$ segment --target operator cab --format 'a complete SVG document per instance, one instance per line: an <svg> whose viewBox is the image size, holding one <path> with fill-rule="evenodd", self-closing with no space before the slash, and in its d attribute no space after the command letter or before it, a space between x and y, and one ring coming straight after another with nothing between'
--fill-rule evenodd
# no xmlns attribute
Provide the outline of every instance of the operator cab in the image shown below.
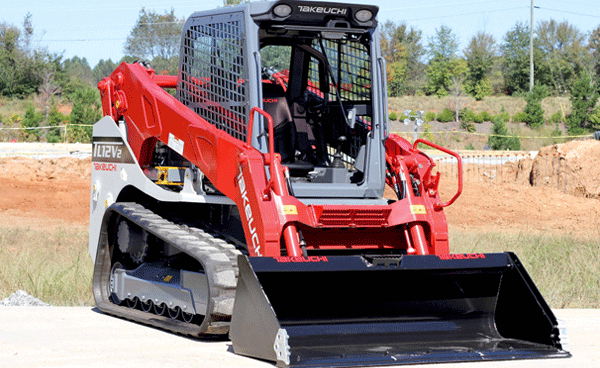
<svg viewBox="0 0 600 368"><path fill-rule="evenodd" d="M263 109L273 117L275 150L282 156L282 164L288 167L295 187L300 183L333 183L358 185L364 183L367 165L367 151L373 143L373 117L373 67L372 63L373 19L366 28L354 19L360 10L345 7L325 8L319 11L330 13L326 15L303 14L301 5L295 7L289 2L280 2L272 7L272 12L291 13L285 22L278 21L277 16L258 22L259 32L262 78ZM362 9L374 16L377 9ZM291 5L285 12L279 8Z"/></svg>
<svg viewBox="0 0 600 368"><path fill-rule="evenodd" d="M189 18L184 26L177 91L177 98L209 123L237 139L251 142L253 147L266 154L269 149L268 126L262 118L248 131L250 112L255 107L263 109L274 118L274 148L290 171L293 191L296 198L337 198L376 199L380 204L385 182L385 146L387 119L385 68L380 54L375 20L378 7L352 4L282 0L253 2L195 14Z"/></svg>

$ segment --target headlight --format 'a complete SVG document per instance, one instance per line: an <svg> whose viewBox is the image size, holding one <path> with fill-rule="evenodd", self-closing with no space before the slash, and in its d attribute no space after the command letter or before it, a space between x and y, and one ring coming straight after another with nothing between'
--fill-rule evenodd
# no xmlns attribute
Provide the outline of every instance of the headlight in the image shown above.
<svg viewBox="0 0 600 368"><path fill-rule="evenodd" d="M286 4L280 4L273 9L273 12L276 16L284 18L285 17L289 16L292 12L292 7Z"/></svg>
<svg viewBox="0 0 600 368"><path fill-rule="evenodd" d="M355 14L355 16L356 20L363 23L372 20L373 16L373 13L369 10L364 9L359 11Z"/></svg>

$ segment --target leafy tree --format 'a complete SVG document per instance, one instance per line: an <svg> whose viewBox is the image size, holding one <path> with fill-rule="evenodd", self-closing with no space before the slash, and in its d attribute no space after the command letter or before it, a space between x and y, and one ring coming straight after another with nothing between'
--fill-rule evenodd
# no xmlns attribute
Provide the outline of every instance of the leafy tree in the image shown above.
<svg viewBox="0 0 600 368"><path fill-rule="evenodd" d="M600 76L600 24L597 28L592 31L589 37L588 42L588 46L587 46L590 51L591 61L591 65L594 69L596 76Z"/></svg>
<svg viewBox="0 0 600 368"><path fill-rule="evenodd" d="M441 97L447 95L452 85L451 74L451 61L456 58L456 53L458 49L458 38L449 27L442 25L436 32L435 36L430 38L428 46L428 53L431 58L426 73L429 78L426 89L429 94L435 94Z"/></svg>
<svg viewBox="0 0 600 368"><path fill-rule="evenodd" d="M27 96L35 91L40 82L38 71L43 68L43 61L45 54L38 52L29 53L24 50L21 30L17 27L4 23L0 23L0 95L20 97Z"/></svg>
<svg viewBox="0 0 600 368"><path fill-rule="evenodd" d="M24 128L35 128L39 127L43 117L41 113L35 110L34 105L30 103L27 106L23 120L20 125ZM24 131L24 139L27 141L38 141L43 134L42 130L38 129L30 129Z"/></svg>
<svg viewBox="0 0 600 368"><path fill-rule="evenodd" d="M425 120L426 122L430 122L436 120L436 116L435 112L432 111L428 111L425 115Z"/></svg>
<svg viewBox="0 0 600 368"><path fill-rule="evenodd" d="M522 111L515 113L512 118L512 121L515 122L527 122L528 120L528 115L526 112Z"/></svg>
<svg viewBox="0 0 600 368"><path fill-rule="evenodd" d="M426 72L428 79L426 87L426 92L430 95L436 95L439 97L443 97L448 95L451 84L451 80L448 67L448 63L441 60L434 59L429 62Z"/></svg>
<svg viewBox="0 0 600 368"><path fill-rule="evenodd" d="M98 90L90 86L86 86L75 91L73 98L73 107L69 119L68 138L69 141L90 142L92 137L92 125L102 118L102 111L100 97ZM80 126L82 125L91 125L89 126Z"/></svg>
<svg viewBox="0 0 600 368"><path fill-rule="evenodd" d="M482 111L480 114L482 119L482 123L484 121L492 121L492 117L490 113L487 111Z"/></svg>
<svg viewBox="0 0 600 368"><path fill-rule="evenodd" d="M577 28L565 21L559 23L553 20L539 22L536 33L540 47L543 52L543 58L550 71L551 81L556 91L560 94L567 94L580 72L588 61L587 58L588 51L584 45L585 37Z"/></svg>
<svg viewBox="0 0 600 368"><path fill-rule="evenodd" d="M504 38L504 42L500 47L502 62L501 68L504 81L504 91L509 95L529 91L530 61L530 33L529 26L518 21L513 28L507 32ZM537 83L546 84L550 83L548 76L548 68L546 64L542 62L543 53L539 46L539 42L534 39L534 73Z"/></svg>
<svg viewBox="0 0 600 368"><path fill-rule="evenodd" d="M261 48L261 54L262 66L265 67L280 71L290 68L291 52L291 46L273 45L269 45Z"/></svg>
<svg viewBox="0 0 600 368"><path fill-rule="evenodd" d="M466 83L468 86L468 90L477 100L481 100L486 96L491 95L491 87L488 76L493 66L496 49L495 40L492 36L483 32L478 32L471 40L468 46L464 51L465 56L469 70Z"/></svg>
<svg viewBox="0 0 600 368"><path fill-rule="evenodd" d="M409 28L405 23L397 23L390 21L386 21L382 26L381 37L380 41L383 55L386 60L387 66L388 90L390 95L395 96L406 94L415 94L417 90L421 88L423 79L425 74L425 67L421 60L426 51L421 43L422 31L412 27Z"/></svg>
<svg viewBox="0 0 600 368"><path fill-rule="evenodd" d="M498 119L499 120L505 123L510 121L510 115L508 114L503 106L501 109L500 113L495 116L494 116L493 120L495 123Z"/></svg>
<svg viewBox="0 0 600 368"><path fill-rule="evenodd" d="M177 58L179 54L180 40L185 19L176 17L174 13L174 9L161 15L152 10L141 8L137 21L126 40L124 47L124 53L135 58L151 61L157 73L165 70L172 73L176 72L177 68Z"/></svg>
<svg viewBox="0 0 600 368"><path fill-rule="evenodd" d="M438 29L436 29L436 36L429 38L428 51L429 55L434 59L449 60L455 57L458 50L458 38L452 31L448 26L443 25Z"/></svg>
<svg viewBox="0 0 600 368"><path fill-rule="evenodd" d="M434 136L431 131L432 130L431 125L426 122L423 125L423 129L422 137L427 140L431 142L435 141L434 140Z"/></svg>
<svg viewBox="0 0 600 368"><path fill-rule="evenodd" d="M68 116L61 113L58 109L55 104L50 110L48 126L58 127L67 123ZM46 132L46 140L50 143L58 143L63 141L63 137L62 133L64 128L49 128Z"/></svg>
<svg viewBox="0 0 600 368"><path fill-rule="evenodd" d="M530 127L535 128L541 127L545 123L544 116L544 110L542 109L541 102L548 94L546 87L540 84L535 84L531 92L527 93L525 99L527 104L525 108L524 107L524 112L527 116L525 121Z"/></svg>
<svg viewBox="0 0 600 368"><path fill-rule="evenodd" d="M28 13L25 17L22 30L15 26L5 23L0 23L0 95L15 97L24 97L34 93L42 82L42 76L47 69L55 67L53 63L57 58L56 55L52 55L42 48L34 48L31 41L33 37L34 31L31 14Z"/></svg>
<svg viewBox="0 0 600 368"><path fill-rule="evenodd" d="M446 108L439 114L438 113L436 120L439 122L449 122L453 121L454 117L454 114L450 109Z"/></svg>
<svg viewBox="0 0 600 368"><path fill-rule="evenodd" d="M407 65L405 61L399 60L386 64L387 73L387 77L388 95L394 97L403 95L408 92L407 83L409 82L408 71Z"/></svg>
<svg viewBox="0 0 600 368"><path fill-rule="evenodd" d="M484 114L482 113L478 113L480 114L475 114L473 118L474 122L480 124L484 122L485 121Z"/></svg>
<svg viewBox="0 0 600 368"><path fill-rule="evenodd" d="M93 77L92 69L85 58L80 58L77 56L72 57L74 58L64 60L62 67L67 77L67 85L63 87L63 91L66 95L70 95L77 89L84 85L93 86L97 84Z"/></svg>
<svg viewBox="0 0 600 368"><path fill-rule="evenodd" d="M518 137L514 137L508 136L508 131L505 124L504 119L496 118L492 127L491 135L488 136L488 140L487 144L494 150L520 150L521 146L520 141Z"/></svg>
<svg viewBox="0 0 600 368"><path fill-rule="evenodd" d="M489 79L485 78L477 82L474 86L472 84L470 87L470 92L473 97L478 101L482 100L486 97L491 95L493 91L493 89L491 83Z"/></svg>
<svg viewBox="0 0 600 368"><path fill-rule="evenodd" d="M456 58L449 61L449 73L451 81L451 91L452 101L454 105L455 116L455 120L459 122L459 111L463 108L467 101L465 95L464 82L467 76L468 70L467 61L463 59Z"/></svg>
<svg viewBox="0 0 600 368"><path fill-rule="evenodd" d="M586 130L591 131L600 128L600 126L592 116L599 97L598 87L587 74L585 74L576 81L571 92L570 97L572 108L572 112L568 119L568 129L570 133L577 134L583 133Z"/></svg>
<svg viewBox="0 0 600 368"><path fill-rule="evenodd" d="M460 123L460 128L470 133L475 133L476 131L475 124L474 126L473 122L468 122L464 121Z"/></svg>
<svg viewBox="0 0 600 368"><path fill-rule="evenodd" d="M105 60L101 59L96 66L92 69L92 77L95 84L99 82L104 78L108 76L116 69L117 65L111 59Z"/></svg>

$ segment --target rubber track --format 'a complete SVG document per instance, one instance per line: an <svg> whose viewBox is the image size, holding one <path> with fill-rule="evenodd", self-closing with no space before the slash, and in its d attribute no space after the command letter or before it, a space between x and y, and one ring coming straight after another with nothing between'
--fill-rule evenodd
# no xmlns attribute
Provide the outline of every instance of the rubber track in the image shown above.
<svg viewBox="0 0 600 368"><path fill-rule="evenodd" d="M237 281L237 255L239 251L232 245L206 231L175 224L163 218L142 206L136 203L115 203L109 207L105 213L94 270L93 285L95 299L99 309L110 314L157 327L173 332L195 337L210 335L226 335L229 331L230 318L232 313ZM185 322L115 304L110 301L109 282L111 263L109 252L107 230L106 228L110 215L118 214L157 237L197 260L201 264L208 278L208 308L204 319L200 325Z"/></svg>
<svg viewBox="0 0 600 368"><path fill-rule="evenodd" d="M221 238L218 238L216 234L213 234L201 229L192 227L182 226L182 228L186 229L189 233L202 239L207 235L212 237L213 244L226 254L230 260L235 273L237 279L239 274L239 270L237 264L237 259L239 255L242 255L242 252L234 245Z"/></svg>

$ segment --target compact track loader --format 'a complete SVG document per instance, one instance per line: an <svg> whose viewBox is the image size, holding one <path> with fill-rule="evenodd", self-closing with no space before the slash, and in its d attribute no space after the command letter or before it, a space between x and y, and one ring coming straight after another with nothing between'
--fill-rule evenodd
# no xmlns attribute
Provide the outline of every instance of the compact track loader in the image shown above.
<svg viewBox="0 0 600 368"><path fill-rule="evenodd" d="M184 23L178 76L158 75L146 62L124 63L100 83L104 117L94 125L90 222L90 254L95 261L93 283L94 300L103 312L194 337L230 335L235 353L272 361L279 366L325 366L388 365L430 362L567 357L554 316L515 254L449 254L447 225L443 209L457 199L462 187L460 174L457 193L445 203L438 193L440 177L431 158L417 148L422 144L454 156L461 174L460 156L425 140L410 142L388 132L385 62L380 53L376 6L284 0L257 2L195 13ZM394 198L383 197L386 184L395 192Z"/></svg>

